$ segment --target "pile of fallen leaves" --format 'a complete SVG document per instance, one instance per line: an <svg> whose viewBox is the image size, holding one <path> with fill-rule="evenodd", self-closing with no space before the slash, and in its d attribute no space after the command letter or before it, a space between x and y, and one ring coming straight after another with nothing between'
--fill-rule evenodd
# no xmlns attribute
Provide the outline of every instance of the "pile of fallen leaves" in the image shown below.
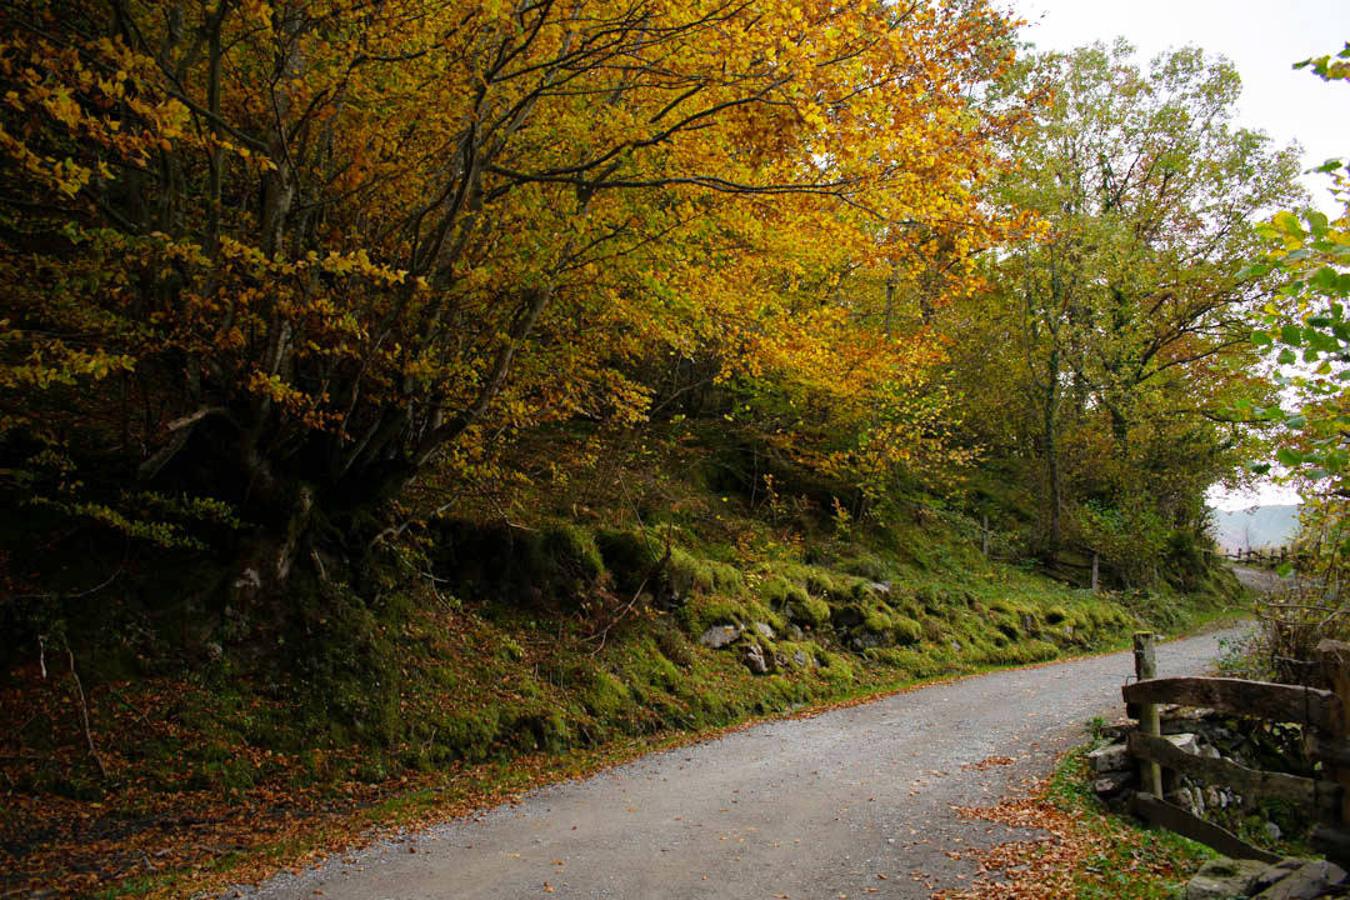
<svg viewBox="0 0 1350 900"><path fill-rule="evenodd" d="M1152 846L1149 834L1138 826L1095 809L1067 808L1050 797L1051 778L1038 782L1027 797L1010 799L988 808L956 808L963 818L986 821L1014 829L1037 830L1045 835L1036 839L1005 842L979 854L979 875L969 888L935 894L941 900L1029 900L1033 898L1082 896L1087 888L1100 887L1100 896L1119 896L1121 878L1139 887L1141 897L1150 895L1150 887L1177 881L1184 877L1173 860Z"/></svg>

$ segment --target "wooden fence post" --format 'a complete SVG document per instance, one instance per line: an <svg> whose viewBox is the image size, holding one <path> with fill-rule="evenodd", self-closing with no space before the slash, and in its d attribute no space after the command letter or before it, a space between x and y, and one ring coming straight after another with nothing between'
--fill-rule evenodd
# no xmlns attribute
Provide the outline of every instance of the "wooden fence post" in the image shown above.
<svg viewBox="0 0 1350 900"><path fill-rule="evenodd" d="M1329 639L1319 642L1317 652L1322 674L1328 686L1339 698L1341 705L1341 712L1335 733L1329 736L1338 743L1342 742L1350 731L1347 720L1350 716L1350 644ZM1350 826L1350 767L1328 765L1332 779L1345 787L1342 798L1341 819L1342 827Z"/></svg>
<svg viewBox="0 0 1350 900"><path fill-rule="evenodd" d="M1133 637L1135 667L1137 679L1141 681L1157 678L1155 635L1151 632L1136 632ZM1144 788L1159 800L1163 800L1162 774L1160 765L1152 760L1142 764L1141 777ZM1155 703L1141 704L1139 720L1140 729L1145 733L1155 736L1161 735L1159 706Z"/></svg>
<svg viewBox="0 0 1350 900"><path fill-rule="evenodd" d="M1350 644L1326 638L1319 643L1316 651L1322 676L1340 701L1340 711L1323 743L1329 752L1323 760L1329 779L1342 786L1339 824L1331 827L1321 826L1313 834L1313 845L1333 861L1343 866L1350 866L1350 766L1345 763L1345 751L1350 730Z"/></svg>
<svg viewBox="0 0 1350 900"><path fill-rule="evenodd" d="M1091 589L1093 593L1097 593L1099 585L1099 557L1098 553L1094 551L1093 553L1091 567Z"/></svg>
<svg viewBox="0 0 1350 900"><path fill-rule="evenodd" d="M982 519L982 555L988 559L990 551L990 535L988 517L986 512Z"/></svg>

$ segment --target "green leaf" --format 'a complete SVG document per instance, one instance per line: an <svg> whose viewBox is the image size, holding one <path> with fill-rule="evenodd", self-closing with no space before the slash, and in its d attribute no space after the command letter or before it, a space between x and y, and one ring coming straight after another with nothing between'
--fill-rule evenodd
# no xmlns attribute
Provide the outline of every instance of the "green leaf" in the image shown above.
<svg viewBox="0 0 1350 900"><path fill-rule="evenodd" d="M1287 561L1279 564L1275 570L1277 575L1282 578L1290 576L1294 570L1293 564Z"/></svg>
<svg viewBox="0 0 1350 900"><path fill-rule="evenodd" d="M1282 211L1273 216L1272 223L1284 234L1293 237L1301 238L1305 234L1302 223L1294 213L1287 211Z"/></svg>
<svg viewBox="0 0 1350 900"><path fill-rule="evenodd" d="M1272 338L1267 332L1261 331L1257 331L1252 334L1251 341L1257 346L1270 346L1273 342Z"/></svg>
<svg viewBox="0 0 1350 900"><path fill-rule="evenodd" d="M1329 293L1337 290L1339 282L1338 273L1330 267L1323 267L1316 272L1309 281L1310 286L1319 291L1325 293Z"/></svg>
<svg viewBox="0 0 1350 900"><path fill-rule="evenodd" d="M1286 466L1295 467L1301 464L1304 458L1301 453L1290 448L1280 448L1276 455L1279 462Z"/></svg>

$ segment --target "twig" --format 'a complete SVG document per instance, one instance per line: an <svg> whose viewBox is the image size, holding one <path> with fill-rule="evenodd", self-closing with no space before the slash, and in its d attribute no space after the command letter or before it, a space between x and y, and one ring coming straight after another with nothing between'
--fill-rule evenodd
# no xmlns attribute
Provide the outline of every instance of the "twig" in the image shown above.
<svg viewBox="0 0 1350 900"><path fill-rule="evenodd" d="M599 643L591 655L598 655L604 648L609 632L630 614L643 594L648 583L662 572L670 561L672 554L669 533L667 533L665 553L661 559L656 563L652 567L644 577L630 600L610 618L609 622L599 631L585 638L586 641L599 639Z"/></svg>
<svg viewBox="0 0 1350 900"><path fill-rule="evenodd" d="M109 777L107 770L95 747L90 726L87 704L81 681L76 670L73 652L68 646L67 649L70 671L75 684L80 705L83 728L90 754L96 763L102 776L105 780Z"/></svg>

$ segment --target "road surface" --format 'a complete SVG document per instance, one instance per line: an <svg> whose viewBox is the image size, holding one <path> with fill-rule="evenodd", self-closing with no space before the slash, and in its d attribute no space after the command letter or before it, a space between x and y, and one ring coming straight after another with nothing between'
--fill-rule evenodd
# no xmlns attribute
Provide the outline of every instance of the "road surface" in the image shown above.
<svg viewBox="0 0 1350 900"><path fill-rule="evenodd" d="M336 857L297 875L281 875L247 893L264 898L512 898L523 897L650 898L747 898L928 897L933 888L960 888L977 874L967 851L1030 835L958 817L952 806L989 806L1051 770L1056 755L1082 738L1084 723L1098 715L1111 720L1124 713L1118 688L1133 671L1131 655L1122 653L1029 669L1004 671L933 686L810 718L769 723L699 745L653 754L585 781L543 788L512 804ZM1191 638L1159 646L1159 674L1196 674L1206 669L1229 632ZM1013 764L977 765L995 757L1014 757Z"/></svg>

